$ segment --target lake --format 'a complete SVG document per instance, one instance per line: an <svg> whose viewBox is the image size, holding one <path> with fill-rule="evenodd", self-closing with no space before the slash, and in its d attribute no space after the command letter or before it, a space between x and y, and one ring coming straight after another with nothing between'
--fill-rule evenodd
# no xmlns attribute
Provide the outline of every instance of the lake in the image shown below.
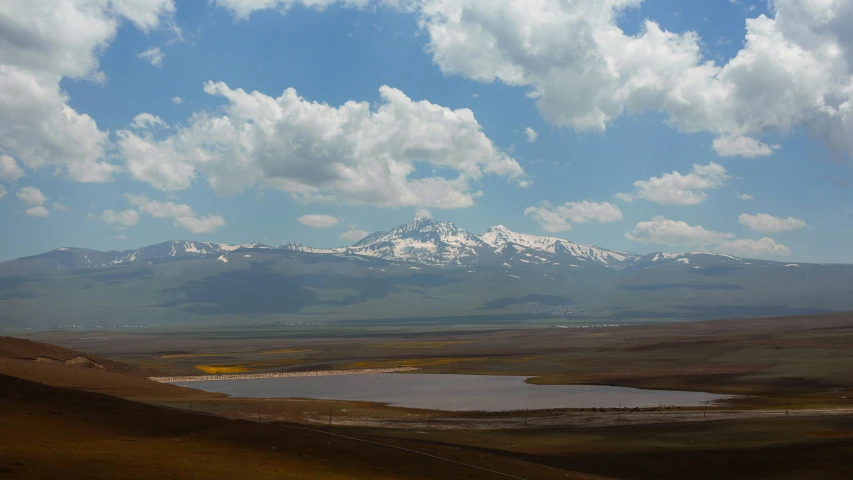
<svg viewBox="0 0 853 480"><path fill-rule="evenodd" d="M632 388L594 385L533 385L524 382L529 377L477 375L381 373L360 375L223 380L176 383L183 386L245 398L301 398L379 402L401 407L456 411L497 411L558 408L611 408L621 406L625 408L664 406L700 406L706 403L727 399L731 396L697 392L636 389Z"/></svg>

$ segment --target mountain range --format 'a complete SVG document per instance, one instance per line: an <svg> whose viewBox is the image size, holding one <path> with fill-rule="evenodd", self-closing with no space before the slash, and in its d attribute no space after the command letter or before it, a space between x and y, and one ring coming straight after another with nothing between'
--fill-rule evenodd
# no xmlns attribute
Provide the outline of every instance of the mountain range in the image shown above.
<svg viewBox="0 0 853 480"><path fill-rule="evenodd" d="M277 247L256 243L234 245L221 243L175 240L132 250L104 252L78 248L61 247L53 251L0 264L0 268L22 265L34 266L39 264L59 268L93 268L124 264L157 262L213 256L226 263L230 255L249 250L278 250L326 255L347 256L353 255L432 266L449 267L503 266L510 268L517 263L538 264L543 266L598 267L621 269L646 265L651 262L690 264L690 259L699 256L706 260L713 259L724 264L736 263L775 263L758 260L745 260L728 255L699 252L680 254L656 253L641 255L576 243L560 238L517 233L501 225L491 227L481 235L470 233L449 222L437 222L428 218L417 218L387 232L381 231L369 235L351 246L334 248L317 248L294 243L290 243ZM44 261L55 261L56 265Z"/></svg>
<svg viewBox="0 0 853 480"><path fill-rule="evenodd" d="M468 316L479 322L526 321L651 321L814 312L853 309L848 289L853 283L853 266L774 262L704 252L636 254L580 244L559 238L518 233L498 224L478 236L452 224L419 217L394 229L372 233L353 245L339 248L317 248L291 243L277 247L255 243L237 245L192 241L170 241L133 250L105 252L68 247L0 263L0 327L217 322L372 321L455 321Z"/></svg>
<svg viewBox="0 0 853 480"><path fill-rule="evenodd" d="M640 258L636 255L584 245L553 237L542 237L514 232L501 225L489 228L483 235L472 234L448 222L439 223L427 218L417 218L407 224L401 225L388 232L377 232L366 237L351 247L328 249L315 249L296 244L288 244L283 248L314 253L362 255L392 260L397 260L444 266L474 266L515 259L519 254L530 258L521 261L552 264L561 262L579 262L617 267L628 265Z"/></svg>

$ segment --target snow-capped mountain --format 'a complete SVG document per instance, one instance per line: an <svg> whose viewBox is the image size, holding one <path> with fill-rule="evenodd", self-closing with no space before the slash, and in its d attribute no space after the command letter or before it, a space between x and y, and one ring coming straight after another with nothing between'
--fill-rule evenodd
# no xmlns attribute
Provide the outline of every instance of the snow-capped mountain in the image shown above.
<svg viewBox="0 0 853 480"><path fill-rule="evenodd" d="M710 265L718 266L751 265L757 266L776 263L771 261L752 259L745 259L730 255L718 253L704 252L670 253L662 253L658 252L642 256L636 260L636 265L640 267L646 267L672 265L672 264L690 266L694 268L699 268Z"/></svg>
<svg viewBox="0 0 853 480"><path fill-rule="evenodd" d="M215 318L225 322L244 315L247 321L279 322L288 317L318 322L318 311L324 319L337 320L480 316L487 323L497 314L516 315L520 318L567 318L578 314L620 323L626 320L735 318L762 315L788 315L852 310L853 300L847 293L853 281L853 265L826 265L774 262L703 252L675 254L654 253L642 256L574 243L557 237L526 235L498 225L477 236L450 223L420 218L387 231L373 233L351 246L327 249L291 244L276 247L254 244L172 241L133 250L106 252L75 248L61 248L37 255L0 263L0 326L55 325L109 325L118 317L129 324L148 323L152 318L194 322Z"/></svg>
<svg viewBox="0 0 853 480"><path fill-rule="evenodd" d="M74 248L61 248L43 254L11 261L44 269L67 268L89 268L132 263L151 263L190 258L215 258L226 264L230 254L240 251L246 257L250 257L248 250L266 250L270 252L363 257L370 257L396 262L409 262L426 266L457 267L498 266L508 270L517 267L575 268L588 267L618 269L670 265L695 267L710 264L752 263L727 255L700 252L681 254L656 253L643 256L576 243L556 237L531 235L515 232L501 225L491 227L482 235L475 235L448 222L437 222L428 218L417 218L390 230L372 233L351 246L335 248L316 248L295 243L274 247L253 243L233 245L221 243L189 241L170 241L134 250L106 252ZM9 268L11 262L5 262L2 266Z"/></svg>
<svg viewBox="0 0 853 480"><path fill-rule="evenodd" d="M635 261L640 256L630 253L603 249L598 247L580 244L554 237L538 236L514 232L501 225L489 228L484 234L479 237L483 242L502 251L507 246L514 246L517 251L529 250L535 252L567 255L581 261L590 261L607 266L621 266Z"/></svg>
<svg viewBox="0 0 853 480"><path fill-rule="evenodd" d="M449 222L437 222L428 218L417 218L407 223L396 227L389 232L377 232L369 235L352 246L330 249L318 249L296 244L288 244L282 247L288 250L312 253L363 255L391 260L404 261L443 266L469 266L495 263L510 266L514 263L561 265L559 263L574 264L583 262L611 267L621 267L636 261L641 256L625 252L613 251L572 242L554 237L544 237L514 232L501 225L489 228L483 235L475 235L460 228Z"/></svg>
<svg viewBox="0 0 853 480"><path fill-rule="evenodd" d="M478 255L477 249L487 248L486 244L475 235L457 227L450 222L437 222L427 218L417 218L407 223L396 227L389 232L379 231L367 236L352 246L328 249L319 249L291 243L281 247L288 250L313 253L360 255L385 259L415 262L430 265L448 265L454 263L459 264L464 258Z"/></svg>
<svg viewBox="0 0 853 480"><path fill-rule="evenodd" d="M297 243L288 243L279 247L284 250L291 251L310 253L336 253L334 249L328 249L316 248L307 246Z"/></svg>
<svg viewBox="0 0 853 480"><path fill-rule="evenodd" d="M138 261L156 261L170 258L174 259L228 253L239 249L272 248L258 243L251 243L235 245L209 242L185 241L174 240L140 249L120 252L109 263L116 264Z"/></svg>
<svg viewBox="0 0 853 480"><path fill-rule="evenodd" d="M467 257L477 256L477 250L486 247L484 243L476 236L448 222L436 222L427 218L418 218L408 223L396 227L389 232L378 232L366 237L352 246L341 249L344 253L415 262L433 265L446 265L460 262Z"/></svg>
<svg viewBox="0 0 853 480"><path fill-rule="evenodd" d="M104 267L112 265L139 263L149 263L189 258L199 258L214 254L219 255L242 249L272 249L272 247L256 243L251 243L235 245L221 243L173 240L133 250L103 252L94 250L79 248L62 247L39 255L21 258L13 261L20 263L46 266L55 265L55 268L83 268ZM2 265L11 264L6 262Z"/></svg>

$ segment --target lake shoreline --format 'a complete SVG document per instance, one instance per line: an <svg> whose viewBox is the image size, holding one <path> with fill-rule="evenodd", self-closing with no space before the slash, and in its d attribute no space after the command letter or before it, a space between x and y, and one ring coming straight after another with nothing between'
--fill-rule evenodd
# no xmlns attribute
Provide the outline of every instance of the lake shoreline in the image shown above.
<svg viewBox="0 0 853 480"><path fill-rule="evenodd" d="M527 383L528 376L465 375L439 374L398 375L394 373L367 373L356 376L305 376L205 381L194 381L189 385L175 384L226 394L233 398L329 400L379 403L395 407L442 411L475 412L501 412L525 410L570 409L620 409L626 411L633 408L700 407L735 398L734 396L692 391L640 389L635 388L603 385L539 385Z"/></svg>

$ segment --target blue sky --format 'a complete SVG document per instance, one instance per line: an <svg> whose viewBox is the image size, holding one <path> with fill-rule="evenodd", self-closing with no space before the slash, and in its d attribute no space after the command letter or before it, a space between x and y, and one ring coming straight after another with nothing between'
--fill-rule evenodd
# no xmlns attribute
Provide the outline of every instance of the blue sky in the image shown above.
<svg viewBox="0 0 853 480"><path fill-rule="evenodd" d="M611 1L618 7L604 9L593 1L540 2L554 13L585 13L594 20L537 26L536 18L490 11L487 2L427 0L406 2L324 1L325 9L305 7L300 0L253 2L222 0L207 2L158 0L127 10L103 1L103 10L83 12L76 1L57 2L81 12L81 22L58 27L96 31L93 25L107 25L91 44L70 45L60 37L20 45L27 57L0 41L0 85L31 78L47 92L64 92L64 97L21 97L0 112L0 186L0 259L35 254L61 246L124 250L172 239L279 244L293 241L319 247L349 245L362 232L388 229L413 217L419 208L477 234L492 225L633 252L705 250L789 261L853 262L853 214L849 144L842 138L853 131L853 114L838 97L853 104L845 37L826 25L796 11L827 2L778 0L772 10L762 2ZM312 101L337 109L347 102L365 102L374 114L390 102L379 93L384 84L414 101L359 123L361 113L340 113L352 122L329 127L329 111L310 107ZM816 76L809 64L789 66L785 75L763 65L788 56L774 47L780 37L823 66L830 55L834 67ZM412 168L406 175L358 187L339 170L382 172L391 165ZM275 99L290 87L299 95L289 116L261 132ZM28 32L29 3L13 2L0 10ZM572 69L603 64L618 75L599 78L572 74ZM77 130L57 119L65 107L93 123ZM406 124L382 145L373 145L375 131ZM485 30L489 35L455 45L447 32L467 35ZM214 127L224 121L245 134L228 137ZM450 16L458 8L467 9L462 21L448 23L434 11ZM655 54L619 56L628 46L651 49ZM88 134L96 147L70 155ZM808 92L836 109L831 116L811 100ZM701 106L689 96L697 91L705 98L726 94ZM838 0L835 15L853 11L850 2ZM710 61L723 70L709 74L699 68ZM588 31L598 47L578 45ZM439 187L418 184L421 179L444 179ZM205 91L207 82L223 82L216 92ZM540 32L525 43L517 32ZM261 95L227 97L239 89ZM38 154L37 145L51 144L50 154ZM817 33L807 40L797 35L805 28ZM654 21L662 35L654 36L646 20ZM57 67L59 58L72 58L70 66ZM97 164L110 172L91 176Z"/></svg>

